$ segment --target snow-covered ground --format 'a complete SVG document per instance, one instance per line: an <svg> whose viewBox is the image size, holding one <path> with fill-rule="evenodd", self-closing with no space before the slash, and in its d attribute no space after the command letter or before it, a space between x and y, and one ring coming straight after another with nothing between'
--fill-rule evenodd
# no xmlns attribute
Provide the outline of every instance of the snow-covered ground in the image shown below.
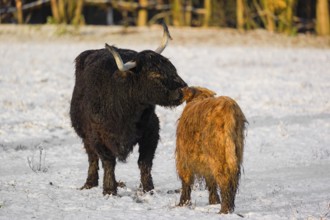
<svg viewBox="0 0 330 220"><path fill-rule="evenodd" d="M193 205L189 207L176 207L180 194L173 192L182 186L176 174L174 153L176 122L184 106L173 109L156 108L161 122L161 138L154 161L153 174L155 189L154 195L142 194L139 190L139 172L137 164L138 153L136 149L130 156L126 164L118 163L116 170L117 179L126 183L126 188L119 188L118 197L102 196L102 168L100 175L100 186L89 190L79 190L86 178L88 161L81 142L71 127L68 114L71 95L74 83L74 58L82 51L94 48L102 48L105 42L100 40L88 41L67 39L63 40L12 40L8 37L0 39L0 219L182 219L242 219L237 214L219 216L220 205L208 205L208 194L200 183L196 185L192 195ZM238 102L249 121L244 157L244 172L236 199L236 213L242 214L244 218L260 220L269 219L330 219L330 49L320 49L309 47L276 47L272 45L236 44L220 45L213 43L185 44L170 43L162 55L170 58L181 76L190 85L196 85L210 88L220 95L230 96ZM136 34L132 39L121 42L119 36L112 44L137 50L157 48L154 41L147 42L149 38L139 39L139 43L135 43ZM172 35L173 39L180 38L180 31Z"/></svg>

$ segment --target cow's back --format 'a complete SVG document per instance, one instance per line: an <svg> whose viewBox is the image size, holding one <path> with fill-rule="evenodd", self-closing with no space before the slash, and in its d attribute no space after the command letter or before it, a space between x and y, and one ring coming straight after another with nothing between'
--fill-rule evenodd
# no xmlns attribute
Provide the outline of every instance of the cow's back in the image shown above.
<svg viewBox="0 0 330 220"><path fill-rule="evenodd" d="M87 50L78 55L75 61L75 76L76 76L70 108L70 116L72 125L76 132L81 138L85 137L86 130L90 127L89 123L90 119L89 117L93 114L91 107L98 107L99 104L105 100L106 96L112 95L108 93L112 89L116 90L116 79L112 76L118 69L112 54L106 49L100 49L96 50ZM118 49L119 53L125 63L126 62L134 59L137 53L136 51L123 49ZM108 87L107 89L103 89L103 87Z"/></svg>

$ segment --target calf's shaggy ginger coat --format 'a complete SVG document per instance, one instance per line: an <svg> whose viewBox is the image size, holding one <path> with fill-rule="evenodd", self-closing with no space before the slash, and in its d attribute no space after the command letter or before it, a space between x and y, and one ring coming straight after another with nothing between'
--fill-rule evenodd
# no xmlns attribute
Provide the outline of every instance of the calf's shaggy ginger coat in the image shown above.
<svg viewBox="0 0 330 220"><path fill-rule="evenodd" d="M220 189L222 202L220 213L228 213L234 211L235 203L235 197L239 182L243 157L244 139L244 134L246 119L238 104L232 99L224 96L216 97L214 92L205 88L197 87L188 87L183 89L184 99L187 103L179 120L177 131L176 154L176 165L178 174L182 182L182 191L179 205L184 205L190 202L191 198L191 186L196 178L204 178L209 192L209 204L221 203L217 192L218 186Z"/></svg>

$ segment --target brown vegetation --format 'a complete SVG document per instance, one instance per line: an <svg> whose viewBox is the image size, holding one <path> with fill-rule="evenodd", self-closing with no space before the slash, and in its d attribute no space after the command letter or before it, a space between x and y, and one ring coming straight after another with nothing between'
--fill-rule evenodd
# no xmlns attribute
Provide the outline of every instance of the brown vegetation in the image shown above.
<svg viewBox="0 0 330 220"><path fill-rule="evenodd" d="M47 8L51 7L51 14L46 16L52 17L46 21L60 24L64 23L77 25L84 24L85 20L84 16L90 19L99 19L103 16L106 24L110 25L115 24L144 26L157 23L162 19L168 23L175 26L192 26L207 27L211 26L224 27L234 27L240 30L248 30L258 28L264 28L271 33L276 32L292 35L298 32L312 32L321 35L330 35L329 9L330 9L328 0L248 0L224 1L226 0L187 0L183 1L179 0L136 0L132 1L112 0L105 1L85 0L72 1L70 0L50 0L50 3L42 1L37 1L26 3L22 0L18 0L10 2L5 0L0 6L0 23L13 22L10 18L14 15L16 22L20 24L27 22L31 16L31 11L38 10L44 10L44 14L47 13ZM84 12L84 8L94 10L91 14ZM93 16L102 11L103 15ZM99 8L99 11L95 11L95 6ZM40 7L43 3L46 7ZM12 2L17 2L14 6Z"/></svg>

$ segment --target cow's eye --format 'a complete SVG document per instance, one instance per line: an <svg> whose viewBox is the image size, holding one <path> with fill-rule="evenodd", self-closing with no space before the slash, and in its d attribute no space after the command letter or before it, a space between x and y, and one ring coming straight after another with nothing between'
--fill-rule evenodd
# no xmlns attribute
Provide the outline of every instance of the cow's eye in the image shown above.
<svg viewBox="0 0 330 220"><path fill-rule="evenodd" d="M160 79L164 78L160 73L156 72L152 72L149 76L150 78L155 79Z"/></svg>

